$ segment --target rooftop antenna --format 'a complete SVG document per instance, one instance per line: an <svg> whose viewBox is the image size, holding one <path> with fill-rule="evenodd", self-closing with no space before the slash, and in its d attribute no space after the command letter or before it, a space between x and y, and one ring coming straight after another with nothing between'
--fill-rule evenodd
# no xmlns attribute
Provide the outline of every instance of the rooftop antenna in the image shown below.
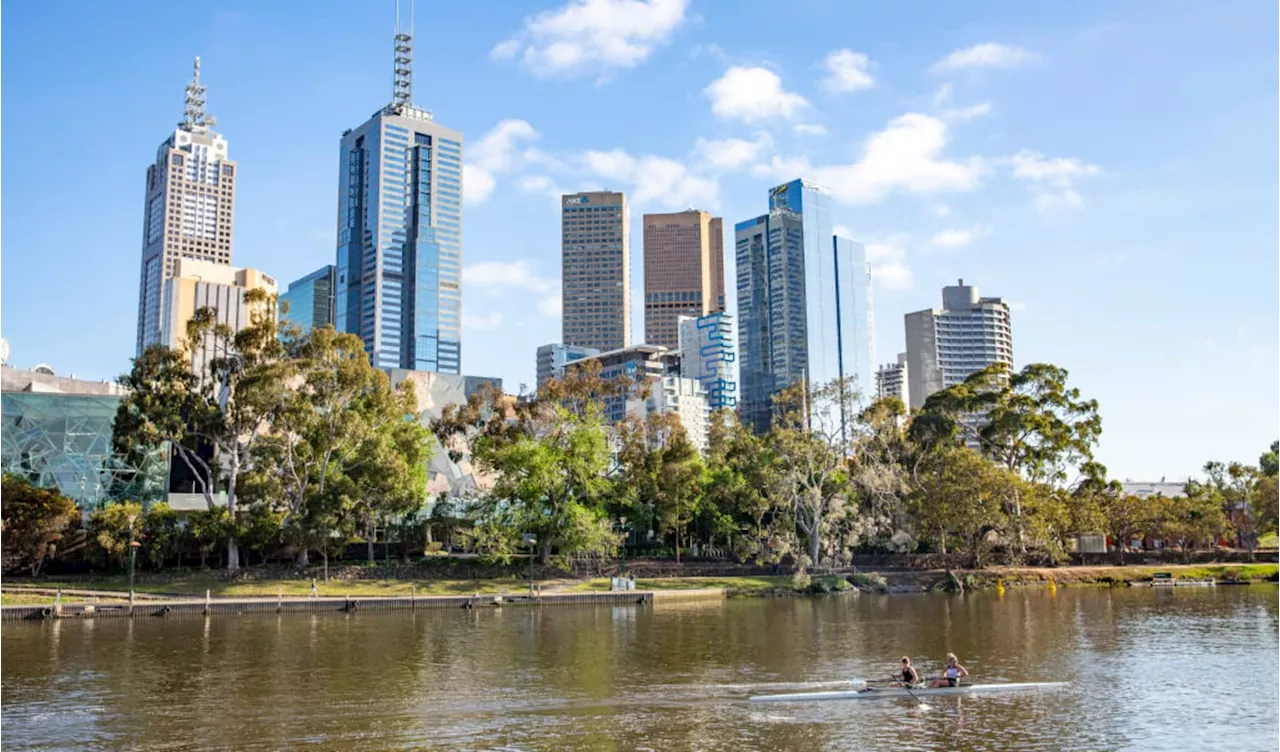
<svg viewBox="0 0 1280 752"><path fill-rule="evenodd" d="M414 0L410 0L410 23L407 33L402 31L400 25L400 1L396 0L396 19L394 41L394 70L392 108L401 111L412 106L412 37L414 21Z"/></svg>
<svg viewBox="0 0 1280 752"><path fill-rule="evenodd" d="M178 124L183 130L195 132L205 132L211 127L216 125L216 119L205 112L206 97L206 87L200 84L199 78L200 70L200 59L197 55L194 60L192 81L186 86L185 96L184 119Z"/></svg>

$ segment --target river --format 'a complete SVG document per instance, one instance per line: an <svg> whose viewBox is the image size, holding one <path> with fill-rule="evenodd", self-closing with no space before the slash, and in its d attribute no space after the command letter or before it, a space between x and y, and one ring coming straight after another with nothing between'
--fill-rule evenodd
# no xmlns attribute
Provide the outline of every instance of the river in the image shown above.
<svg viewBox="0 0 1280 752"><path fill-rule="evenodd" d="M1274 585L1229 588L1013 590L1007 594L847 596L736 600L650 606L526 608L310 615L73 620L5 624L0 635L0 718L4 749L427 749L814 750L1274 750L1278 749L1278 592ZM982 696L928 698L923 708L910 699L794 704L746 703L749 695L837 688L845 678L886 676L905 652L933 673L947 651L956 651L976 682L1069 680L1066 689Z"/></svg>

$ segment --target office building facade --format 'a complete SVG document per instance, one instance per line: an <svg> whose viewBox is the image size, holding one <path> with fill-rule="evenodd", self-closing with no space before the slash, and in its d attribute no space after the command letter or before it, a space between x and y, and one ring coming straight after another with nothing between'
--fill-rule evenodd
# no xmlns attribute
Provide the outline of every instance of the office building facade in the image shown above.
<svg viewBox="0 0 1280 752"><path fill-rule="evenodd" d="M863 401L872 393L874 353L869 269L862 244L832 235L829 192L807 181L797 180L771 189L769 213L735 225L739 333L740 395L743 421L759 433L767 432L772 422L772 395L802 380L816 386L841 378L849 379Z"/></svg>
<svg viewBox="0 0 1280 752"><path fill-rule="evenodd" d="M711 410L736 407L738 400L735 368L736 358L732 318L728 313L719 312L699 317L680 317L679 322L679 338L680 372L682 377L697 380L701 385Z"/></svg>
<svg viewBox="0 0 1280 752"><path fill-rule="evenodd" d="M615 192L585 192L562 196L562 340L566 345L591 348L604 352L625 348L630 345L630 283L629 209L624 194Z"/></svg>
<svg viewBox="0 0 1280 752"><path fill-rule="evenodd" d="M392 103L375 112L364 124L343 134L340 145L335 311L337 329L360 336L374 366L382 368L398 368L454 374L461 374L461 307L463 134L436 123L431 112L413 105L411 94L412 35L396 30L396 65Z"/></svg>
<svg viewBox="0 0 1280 752"><path fill-rule="evenodd" d="M281 321L297 326L300 334L305 334L314 328L334 324L334 313L336 266L326 265L320 269L290 283L286 291L280 295L280 308L279 313Z"/></svg>
<svg viewBox="0 0 1280 752"><path fill-rule="evenodd" d="M186 105L183 119L175 130L159 147L155 162L147 169L136 344L136 354L161 341L161 329L164 318L163 293L165 282L173 277L178 259L194 259L230 267L232 260L236 174L236 163L230 159L227 141L212 129L217 120L205 112L206 87L199 82L200 60L196 57L192 81L186 86Z"/></svg>
<svg viewBox="0 0 1280 752"><path fill-rule="evenodd" d="M237 332L251 324L254 315L277 315L276 310L255 310L255 306L245 299L249 290L262 289L271 296L277 295L277 281L257 270L236 268L220 264L190 259L179 259L174 268L174 276L164 282L163 305L165 316L161 329L160 342L171 349L180 349L187 341L187 327L195 312L203 307L215 310L217 322ZM196 374L204 374L208 358L225 353L213 353L212 337L209 341L191 343L192 366ZM274 307L275 300L269 300L265 305Z"/></svg>
<svg viewBox="0 0 1280 752"><path fill-rule="evenodd" d="M724 310L725 302L723 220L704 211L690 210L682 212L663 214L646 214L643 218L644 288L644 343L676 348L679 342L678 319L683 316L699 317Z"/></svg>
<svg viewBox="0 0 1280 752"><path fill-rule="evenodd" d="M1004 363L1012 369L1013 359L1011 320L1009 304L1001 298L981 298L975 286L966 286L962 278L957 285L943 287L943 307L905 314L905 328L907 351L906 363L909 405L922 408L926 399L935 392L963 382L969 375L996 363Z"/></svg>
<svg viewBox="0 0 1280 752"><path fill-rule="evenodd" d="M899 353L895 363L881 365L876 372L876 399L896 398L903 402L904 406L909 410L911 406L907 386L907 379L908 369L906 353Z"/></svg>
<svg viewBox="0 0 1280 752"><path fill-rule="evenodd" d="M599 350L592 348L572 346L561 343L551 343L537 348L536 361L537 386L540 387L550 379L562 376L565 365L581 359L599 354Z"/></svg>

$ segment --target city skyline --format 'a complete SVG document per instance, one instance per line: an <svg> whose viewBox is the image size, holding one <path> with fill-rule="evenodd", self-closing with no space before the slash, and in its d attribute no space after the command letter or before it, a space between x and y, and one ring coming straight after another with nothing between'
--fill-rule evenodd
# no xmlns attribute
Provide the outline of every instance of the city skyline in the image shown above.
<svg viewBox="0 0 1280 752"><path fill-rule="evenodd" d="M563 25L525 23L533 9L494 9L482 18L460 8L440 8L439 24L467 31L440 36L418 64L419 99L468 138L464 331L469 343L463 370L532 384L535 345L559 340L555 202L561 193L596 187L623 190L633 202L633 215L698 206L734 222L755 214L763 187L810 174L836 195L832 222L865 244L876 275L876 338L880 357L903 350L901 315L933 304L936 288L963 275L1008 298L1018 320L1018 365L1042 360L1066 367L1082 393L1099 400L1106 427L1098 457L1123 476L1187 475L1207 456L1248 460L1276 431L1276 374L1274 177L1262 168L1274 158L1274 41L1259 37L1254 15L1228 8L1184 8L1151 16L1142 4L1048 10L1012 6L945 10L923 23L898 9L852 10L835 6L770 20L778 34L759 35L762 9L675 3L679 14L655 24L626 64L589 44L567 68L543 54ZM135 40L163 36L144 14L88 8L68 19L42 7L10 10L11 51L33 62L4 76L14 110L43 114L32 123L10 120L14 143L56 141L61 148L40 156L10 150L4 328L15 365L47 361L63 372L110 378L126 369L138 292L138 166L152 160L158 133L181 113L175 95L197 54L238 165L235 263L289 281L332 261L336 138L387 100L390 14L345 14L346 4L321 2L301 21L285 6L203 8L195 35L147 47ZM59 93L74 81L83 94L76 109L110 113L85 140ZM73 299L98 296L95 320L40 305L51 289ZM1239 389L1217 390L1208 365L1226 358L1242 365ZM282 104L292 97L305 104L305 117L288 119L288 150L279 147ZM662 88L684 92L652 108L634 108L635 94ZM76 212L58 211L85 184L100 192ZM589 93L595 103L569 120L556 114ZM1160 76L1133 63L1151 56L1172 62ZM1201 389L1207 406L1168 410ZM552 22L579 5L545 4ZM878 39L912 39L897 50Z"/></svg>

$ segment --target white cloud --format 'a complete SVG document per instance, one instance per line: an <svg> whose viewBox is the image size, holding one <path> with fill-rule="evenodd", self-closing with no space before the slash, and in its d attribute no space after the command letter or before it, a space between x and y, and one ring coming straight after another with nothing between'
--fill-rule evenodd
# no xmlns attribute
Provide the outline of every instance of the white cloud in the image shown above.
<svg viewBox="0 0 1280 752"><path fill-rule="evenodd" d="M933 97L933 106L940 109L950 102L953 88L951 83L943 83Z"/></svg>
<svg viewBox="0 0 1280 752"><path fill-rule="evenodd" d="M1034 197L1033 206L1038 213L1047 214L1062 210L1083 208L1084 200L1074 186L1076 180L1102 174L1099 166L1073 158L1046 158L1043 154L1029 150L1023 150L1009 158L1008 163L1012 165L1014 178L1031 184L1031 190Z"/></svg>
<svg viewBox="0 0 1280 752"><path fill-rule="evenodd" d="M465 203L472 204L482 203L491 195L496 186L496 180L489 171L474 165L464 164L463 169L463 198Z"/></svg>
<svg viewBox="0 0 1280 752"><path fill-rule="evenodd" d="M989 225L980 224L968 229L956 228L948 229L938 232L929 240L928 245L935 248L952 249L967 247L976 239L984 236L990 233L991 229Z"/></svg>
<svg viewBox="0 0 1280 752"><path fill-rule="evenodd" d="M1096 165L1087 163L1075 158L1046 158L1043 154L1029 150L1022 150L1009 159L1014 168L1013 178L1036 182L1044 182L1061 187L1067 187L1074 178L1087 177L1099 175L1102 170Z"/></svg>
<svg viewBox="0 0 1280 752"><path fill-rule="evenodd" d="M764 152L772 148L774 140L766 133L760 132L755 139L750 141L738 138L732 138L713 140L698 138L695 144L694 153L701 163L714 170L735 170L758 161Z"/></svg>
<svg viewBox="0 0 1280 752"><path fill-rule="evenodd" d="M496 186L496 176L519 168L523 162L526 154L539 154L535 150L519 151L519 142L537 138L539 134L527 121L516 119L504 119L470 147L466 163L463 169L463 190L465 202L474 204L483 202L491 195Z"/></svg>
<svg viewBox="0 0 1280 752"><path fill-rule="evenodd" d="M766 162L759 163L753 166L751 171L754 176L784 181L788 181L809 174L813 169L812 165L807 156L787 157L775 154Z"/></svg>
<svg viewBox="0 0 1280 752"><path fill-rule="evenodd" d="M939 205L934 208L934 215L939 218L944 218L948 216L951 212L951 208L946 205Z"/></svg>
<svg viewBox="0 0 1280 752"><path fill-rule="evenodd" d="M520 189L526 193L539 194L558 200L566 191L562 189L549 177L542 175L529 175L521 178L519 182Z"/></svg>
<svg viewBox="0 0 1280 752"><path fill-rule="evenodd" d="M687 0L572 0L561 7L526 19L523 28L512 38L498 43L489 54L495 59L512 59L519 53L521 65L537 77L570 77L589 74L605 76L613 69L630 69L647 60L658 45L666 43L686 20Z"/></svg>
<svg viewBox="0 0 1280 752"><path fill-rule="evenodd" d="M540 313L546 316L555 317L560 317L562 314L562 298L561 293L557 291L556 293L545 297L540 300L538 306Z"/></svg>
<svg viewBox="0 0 1280 752"><path fill-rule="evenodd" d="M820 124L813 124L801 123L793 127L794 132L800 135L825 135L827 131L826 127Z"/></svg>
<svg viewBox="0 0 1280 752"><path fill-rule="evenodd" d="M960 192L975 189L987 167L980 157L973 157L963 162L944 159L941 153L947 142L947 124L940 119L917 113L908 113L893 119L885 130L872 134L865 143L861 159L853 164L815 168L811 174L818 182L827 185L838 200L855 204L876 202L895 190L917 193Z"/></svg>
<svg viewBox="0 0 1280 752"><path fill-rule="evenodd" d="M619 148L606 152L588 151L584 156L587 169L602 178L624 182L630 184L629 199L634 205L656 204L669 208L687 208L691 206L710 208L719 206L719 185L714 179L694 174L682 163L665 157L651 156L634 157Z"/></svg>
<svg viewBox="0 0 1280 752"><path fill-rule="evenodd" d="M951 108L943 110L941 114L942 118L951 122L964 122L985 116L991 112L991 103L979 103L981 104L958 108Z"/></svg>
<svg viewBox="0 0 1280 752"><path fill-rule="evenodd" d="M830 52L825 59L825 65L828 75L822 82L822 86L832 92L847 92L874 87L875 83L868 71L871 62L866 54L854 52L848 49L841 49Z"/></svg>
<svg viewBox="0 0 1280 752"><path fill-rule="evenodd" d="M471 315L463 313L461 319L461 324L464 329L478 330L493 330L498 328L501 324L504 318L502 313L497 312L490 312L490 313L479 315Z"/></svg>
<svg viewBox="0 0 1280 752"><path fill-rule="evenodd" d="M906 261L905 235L894 235L875 242L869 242L865 245L868 263L871 265L873 282L884 289L899 290L911 289L914 284L914 276Z"/></svg>
<svg viewBox="0 0 1280 752"><path fill-rule="evenodd" d="M809 105L807 100L799 94L784 90L780 76L765 67L731 66L724 75L707 86L703 93L711 100L713 113L724 119L738 119L751 123L781 118L786 119L794 117Z"/></svg>
<svg viewBox="0 0 1280 752"><path fill-rule="evenodd" d="M1014 66L1036 59L1034 54L1020 48L994 43L984 43L956 51L934 64L931 69L933 73L968 68L986 67L1005 68Z"/></svg>
<svg viewBox="0 0 1280 752"><path fill-rule="evenodd" d="M559 288L558 280L540 277L535 272L532 264L527 259L508 262L498 261L482 262L465 266L463 270L463 283L468 286L485 288L496 291L502 291L510 289L520 289L543 294L549 293Z"/></svg>

